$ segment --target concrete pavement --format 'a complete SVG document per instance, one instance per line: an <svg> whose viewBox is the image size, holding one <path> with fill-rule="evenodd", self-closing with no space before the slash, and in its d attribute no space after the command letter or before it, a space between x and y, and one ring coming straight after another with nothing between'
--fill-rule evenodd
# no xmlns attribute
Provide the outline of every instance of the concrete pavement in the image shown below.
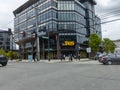
<svg viewBox="0 0 120 90"><path fill-rule="evenodd" d="M36 63L32 62L30 62L24 63L23 61L19 62L15 62L7 63L9 64L5 67L1 67L0 70L1 74L0 75L0 90L120 90L120 77L119 79L120 73L120 69L119 65L103 65L93 64L93 62L98 62L96 61L90 60L92 61L82 61L82 58L81 61L76 61L65 63L41 63L42 61ZM88 64L83 64L85 63L90 63Z"/></svg>

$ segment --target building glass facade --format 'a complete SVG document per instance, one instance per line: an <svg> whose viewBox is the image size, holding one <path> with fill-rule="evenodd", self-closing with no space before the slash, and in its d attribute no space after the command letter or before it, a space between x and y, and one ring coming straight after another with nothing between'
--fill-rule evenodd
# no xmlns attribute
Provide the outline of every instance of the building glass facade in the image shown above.
<svg viewBox="0 0 120 90"><path fill-rule="evenodd" d="M0 31L0 49L4 49L6 51L10 51L11 49L11 42L10 41L11 31L1 30Z"/></svg>
<svg viewBox="0 0 120 90"><path fill-rule="evenodd" d="M97 23L100 22L100 18L98 22L98 18L95 14L94 6L96 3L92 0L29 0L23 5L17 9L13 12L15 16L14 23L14 28L16 43L19 44L21 52L25 59L29 54L33 54L33 56L35 56L37 51L37 43L36 38L37 37L33 36L33 32L36 32L39 37L40 55L41 58L47 58L48 56L48 51L50 51L50 58L61 58L59 57L63 54L69 55L70 54L78 54L78 46L81 46L81 51L85 51L85 50L88 46L88 36L93 33L97 33L101 35L101 30L100 25L97 24L97 27L96 24L95 24L97 20ZM45 39L44 36L45 36L49 37L49 44L48 43L48 39ZM44 35L40 35L41 32L45 32L46 34L43 36ZM50 43L49 49L48 50L48 46ZM37 30L38 27L38 32Z"/></svg>

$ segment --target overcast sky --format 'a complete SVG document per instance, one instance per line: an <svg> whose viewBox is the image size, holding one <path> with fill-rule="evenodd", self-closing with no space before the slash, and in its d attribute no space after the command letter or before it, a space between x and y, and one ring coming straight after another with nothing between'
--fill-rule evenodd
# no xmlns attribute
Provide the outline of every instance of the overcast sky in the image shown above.
<svg viewBox="0 0 120 90"><path fill-rule="evenodd" d="M3 0L3 1L1 0L0 3L0 29L8 30L6 29L8 28L12 28L13 30L13 22L14 18L13 11L27 1L28 0ZM120 0L96 0L97 1L97 5L95 6L96 10L96 14L102 18L104 18L100 16L103 15L103 14L111 11L118 10L120 9ZM117 21L109 23L105 24L102 24L102 35L104 39L106 37L111 39L113 40L120 39L120 21ZM120 18L120 17L115 17L111 19L119 18Z"/></svg>

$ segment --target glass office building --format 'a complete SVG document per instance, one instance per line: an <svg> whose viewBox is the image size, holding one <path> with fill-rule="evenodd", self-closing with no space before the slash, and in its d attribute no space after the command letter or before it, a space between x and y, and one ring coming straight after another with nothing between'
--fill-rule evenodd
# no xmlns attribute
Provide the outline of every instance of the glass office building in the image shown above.
<svg viewBox="0 0 120 90"><path fill-rule="evenodd" d="M99 34L99 36L101 36L101 32L100 19L95 15L95 11L94 7L97 3L93 0L30 0L18 8L13 12L15 16L14 21L14 29L16 42L19 46L21 55L25 58L27 58L27 56L33 54L31 55L35 56L37 52L38 46L39 45L40 54L40 58L44 59L49 57L47 56L49 55L51 59L52 58L59 58L63 54L67 55L71 54L76 55L81 52L86 52L86 48L88 47L88 38L90 34L95 33ZM39 43L37 43L37 39L39 36ZM34 32L37 35L33 35ZM98 23L100 24L95 24Z"/></svg>

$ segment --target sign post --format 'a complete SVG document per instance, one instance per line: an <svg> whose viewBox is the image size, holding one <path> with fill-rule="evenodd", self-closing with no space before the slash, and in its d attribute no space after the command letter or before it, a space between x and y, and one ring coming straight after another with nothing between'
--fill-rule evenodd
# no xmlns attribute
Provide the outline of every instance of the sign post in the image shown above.
<svg viewBox="0 0 120 90"><path fill-rule="evenodd" d="M46 34L46 32L42 31L38 33L39 38L41 36L47 35Z"/></svg>
<svg viewBox="0 0 120 90"><path fill-rule="evenodd" d="M90 47L86 49L87 53L91 53L91 48Z"/></svg>
<svg viewBox="0 0 120 90"><path fill-rule="evenodd" d="M88 54L88 59L90 57L91 49L90 47L86 49L86 51Z"/></svg>

